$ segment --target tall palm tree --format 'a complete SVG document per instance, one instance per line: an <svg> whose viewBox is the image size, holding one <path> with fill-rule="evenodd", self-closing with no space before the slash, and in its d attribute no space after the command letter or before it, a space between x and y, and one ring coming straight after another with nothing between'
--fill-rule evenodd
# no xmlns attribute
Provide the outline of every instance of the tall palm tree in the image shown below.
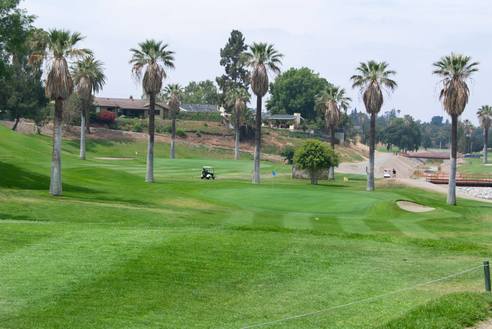
<svg viewBox="0 0 492 329"><path fill-rule="evenodd" d="M90 108L93 100L93 95L101 90L106 81L106 78L103 72L104 70L102 62L97 60L91 55L90 55L76 62L72 68L72 74L76 89L82 103L81 115L80 138L80 159L85 160L86 156L86 125Z"/></svg>
<svg viewBox="0 0 492 329"><path fill-rule="evenodd" d="M171 134L170 155L170 159L175 159L175 152L176 130L176 117L179 112L181 103L181 99L183 91L179 84L169 84L165 89L165 93L168 99L168 105L170 113L171 121Z"/></svg>
<svg viewBox="0 0 492 329"><path fill-rule="evenodd" d="M132 48L130 51L132 55L130 62L132 65L132 72L137 79L142 81L142 86L145 93L149 98L149 107L148 116L149 120L148 127L148 140L147 159L146 182L150 183L154 182L154 172L153 168L154 156L155 115L156 95L161 91L163 82L166 77L165 68L174 68L174 52L167 49L169 44L165 44L161 41L151 40L146 40L138 45L139 49Z"/></svg>
<svg viewBox="0 0 492 329"><path fill-rule="evenodd" d="M487 155L488 149L488 133L490 128L492 124L492 106L486 105L484 105L478 109L477 114L480 124L483 129L483 162L485 165L488 161L488 153Z"/></svg>
<svg viewBox="0 0 492 329"><path fill-rule="evenodd" d="M54 29L49 31L44 37L45 49L34 51L31 56L31 61L34 62L45 59L49 66L45 88L46 96L55 102L55 110L53 124L53 145L50 180L50 193L55 196L62 195L62 179L61 156L62 132L62 122L64 101L68 99L73 90L73 82L70 74L68 60L82 57L91 54L90 50L76 47L77 44L84 39L80 33Z"/></svg>
<svg viewBox="0 0 492 329"><path fill-rule="evenodd" d="M396 74L396 72L388 69L389 65L385 62L377 62L372 60L365 63L361 63L357 69L357 74L351 77L353 88L359 88L363 96L363 100L366 110L370 115L369 158L369 162L367 188L368 191L374 191L374 174L375 152L375 142L376 118L382 107L384 101L382 89L385 88L392 92L397 87L397 83L390 77Z"/></svg>
<svg viewBox="0 0 492 329"><path fill-rule="evenodd" d="M246 64L250 67L251 73L251 86L253 91L257 98L255 133L255 143L254 164L253 183L258 184L260 183L260 164L261 142L261 127L262 121L261 117L262 103L262 99L267 93L269 85L269 81L268 72L270 71L277 74L280 73L280 67L282 63L282 54L275 50L273 45L265 43L254 43L249 46L249 51L245 53Z"/></svg>
<svg viewBox="0 0 492 329"><path fill-rule="evenodd" d="M473 73L478 71L478 62L472 62L471 57L458 54L451 53L451 55L445 56L433 64L435 68L433 72L441 78L442 88L440 95L440 99L444 109L451 117L452 124L451 131L451 158L448 191L447 203L451 205L456 205L456 173L457 151L457 134L458 118L463 112L468 102L470 92L467 83L467 81Z"/></svg>
<svg viewBox="0 0 492 329"><path fill-rule="evenodd" d="M335 150L335 132L341 118L341 114L340 109L347 110L351 99L345 95L345 89L336 86L330 85L317 96L316 95L315 104L316 109L324 114L326 128L330 130L330 140L332 149ZM334 167L329 167L329 178L334 180Z"/></svg>
<svg viewBox="0 0 492 329"><path fill-rule="evenodd" d="M241 87L237 87L229 90L226 96L226 102L230 108L233 108L234 112L233 111L234 120L235 138L234 159L239 161L240 157L240 129L243 116L246 109L246 105L250 98L250 94L246 89Z"/></svg>

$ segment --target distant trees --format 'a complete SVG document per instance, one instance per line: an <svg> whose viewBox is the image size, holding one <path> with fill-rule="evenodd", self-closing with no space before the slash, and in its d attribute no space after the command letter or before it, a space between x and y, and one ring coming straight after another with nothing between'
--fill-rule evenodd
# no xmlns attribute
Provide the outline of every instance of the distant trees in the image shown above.
<svg viewBox="0 0 492 329"><path fill-rule="evenodd" d="M91 55L76 62L72 69L72 74L76 88L78 94L81 102L80 121L81 121L80 128L80 159L85 160L86 156L86 124L88 121L90 108L91 108L93 100L93 94L99 92L102 88L106 81L106 79L102 62L98 61Z"/></svg>
<svg viewBox="0 0 492 329"><path fill-rule="evenodd" d="M435 68L433 73L439 76L441 80L442 86L440 97L444 110L451 116L451 157L447 203L450 205L456 205L456 179L457 151L458 119L463 112L468 102L469 94L469 89L467 83L472 74L478 71L478 62L473 62L469 56L451 53L450 55L442 57L441 59L433 64Z"/></svg>
<svg viewBox="0 0 492 329"><path fill-rule="evenodd" d="M294 158L294 164L300 169L305 170L309 173L311 184L315 185L318 184L318 180L321 172L328 169L328 168L338 166L339 160L334 150L328 147L318 140L308 140L299 148L295 151Z"/></svg>
<svg viewBox="0 0 492 329"><path fill-rule="evenodd" d="M402 152L409 151L417 151L420 147L422 143L422 137L420 127L418 123L409 115L406 115L402 118L396 118L392 119L388 126L381 132L381 141L388 145L388 149L392 145L397 146Z"/></svg>
<svg viewBox="0 0 492 329"><path fill-rule="evenodd" d="M257 98L256 114L255 135L254 169L253 174L253 184L260 184L260 165L261 143L261 129L262 121L261 117L262 107L262 99L268 91L269 79L268 75L269 71L275 73L280 73L280 67L282 63L282 59L283 55L276 50L271 44L263 43L253 43L249 48L249 52L245 53L246 62L251 71L251 86L253 91Z"/></svg>
<svg viewBox="0 0 492 329"><path fill-rule="evenodd" d="M171 84L166 87L164 92L167 97L167 104L169 108L169 113L171 120L171 134L170 155L170 159L175 159L176 129L176 119L180 109L182 94L183 96L183 90L179 84Z"/></svg>
<svg viewBox="0 0 492 329"><path fill-rule="evenodd" d="M489 130L492 124L492 106L486 105L484 105L478 109L477 114L480 124L483 130L483 162L485 165L488 161L488 136Z"/></svg>
<svg viewBox="0 0 492 329"><path fill-rule="evenodd" d="M205 80L196 82L194 81L189 82L182 91L182 97L181 102L187 104L203 104L220 105L220 95L216 86L213 81L209 80Z"/></svg>
<svg viewBox="0 0 492 329"><path fill-rule="evenodd" d="M315 97L330 86L329 82L307 67L301 68L291 68L276 77L270 86L270 91L271 97L267 102L266 107L272 113L289 113L287 114L300 113L306 119L310 120L315 119L317 114L315 110Z"/></svg>
<svg viewBox="0 0 492 329"><path fill-rule="evenodd" d="M390 77L396 74L396 72L388 69L388 64L384 62L379 63L371 60L366 63L361 63L357 69L357 74L352 76L353 88L359 88L363 96L363 99L366 110L370 115L369 159L368 178L367 191L374 191L374 174L376 129L376 116L380 111L384 100L382 91L382 87L392 91L397 87L397 83Z"/></svg>
<svg viewBox="0 0 492 329"><path fill-rule="evenodd" d="M141 79L144 92L149 98L149 103L148 120L149 120L148 129L147 169L145 181L149 183L154 183L154 146L155 124L155 110L156 96L161 92L163 81L167 76L165 68L174 68L174 52L168 49L169 46L161 41L151 40L147 40L137 45L140 47L130 49L132 56L130 63L132 66L132 72L136 78Z"/></svg>

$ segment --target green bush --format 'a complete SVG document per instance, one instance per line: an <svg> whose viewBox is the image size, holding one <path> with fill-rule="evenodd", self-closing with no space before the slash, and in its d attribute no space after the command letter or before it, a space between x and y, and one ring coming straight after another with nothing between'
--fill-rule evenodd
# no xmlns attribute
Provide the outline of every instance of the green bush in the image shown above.
<svg viewBox="0 0 492 329"><path fill-rule="evenodd" d="M186 138L187 136L186 132L184 130L178 129L176 131L176 135L181 138Z"/></svg>
<svg viewBox="0 0 492 329"><path fill-rule="evenodd" d="M311 184L317 184L321 171L338 165L339 161L337 154L330 148L321 142L316 140L308 140L300 147L295 151L294 158L294 162L298 168L308 171L311 180Z"/></svg>

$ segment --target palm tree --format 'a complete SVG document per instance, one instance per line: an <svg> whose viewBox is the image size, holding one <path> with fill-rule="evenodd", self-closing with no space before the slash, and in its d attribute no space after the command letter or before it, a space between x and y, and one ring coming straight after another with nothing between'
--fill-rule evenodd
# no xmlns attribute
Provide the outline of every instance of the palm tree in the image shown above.
<svg viewBox="0 0 492 329"><path fill-rule="evenodd" d="M85 144L86 130L86 124L89 112L93 99L93 95L101 90L106 81L106 78L103 72L103 63L97 60L91 55L76 62L72 69L72 74L74 82L82 104L81 115L80 138L80 159L85 160L86 156L86 148Z"/></svg>
<svg viewBox="0 0 492 329"><path fill-rule="evenodd" d="M477 114L481 127L482 125L483 131L483 162L485 165L488 161L488 153L487 155L488 149L488 133L490 128L492 124L492 106L486 105L484 105L478 109Z"/></svg>
<svg viewBox="0 0 492 329"><path fill-rule="evenodd" d="M250 95L246 89L241 87L234 88L229 90L226 96L226 102L229 108L233 108L234 121L235 137L234 159L239 161L240 157L240 128L246 106L247 102L249 101Z"/></svg>
<svg viewBox="0 0 492 329"><path fill-rule="evenodd" d="M456 175L457 141L457 134L458 118L463 112L468 102L470 92L467 83L467 81L473 73L478 71L478 62L472 62L471 57L458 54L451 53L451 55L445 56L433 64L436 69L432 72L441 77L442 89L440 93L440 99L445 111L450 115L452 120L451 135L451 158L448 191L447 203L451 205L456 205Z"/></svg>
<svg viewBox="0 0 492 329"><path fill-rule="evenodd" d="M330 85L318 95L315 100L315 108L324 114L326 128L330 130L331 135L330 140L332 149L335 150L335 131L340 121L341 117L340 109L347 110L351 99L345 95L345 90L337 86ZM329 178L334 180L334 167L329 167Z"/></svg>
<svg viewBox="0 0 492 329"><path fill-rule="evenodd" d="M151 40L147 40L139 44L139 49L130 49L132 56L130 63L132 66L132 72L137 79L142 80L142 86L145 94L149 96L149 109L148 116L149 120L148 129L148 140L147 159L146 182L150 183L154 182L153 162L154 156L155 113L156 96L161 90L163 81L166 77L165 68L174 68L174 52L168 50L168 44L165 44L161 41Z"/></svg>
<svg viewBox="0 0 492 329"><path fill-rule="evenodd" d="M170 159L175 159L175 151L176 129L176 117L179 112L180 108L180 104L183 91L179 84L169 84L165 89L165 95L167 95L168 101L168 105L170 113L171 121L171 134L170 155Z"/></svg>
<svg viewBox="0 0 492 329"><path fill-rule="evenodd" d="M389 65L385 62L377 62L372 60L365 63L361 63L357 70L358 74L352 76L353 88L359 88L363 96L363 99L366 110L370 115L369 161L367 191L374 191L374 173L375 151L375 129L377 113L381 110L384 100L382 91L382 87L392 91L397 87L397 83L390 77L396 74L396 72L388 69Z"/></svg>
<svg viewBox="0 0 492 329"><path fill-rule="evenodd" d="M261 126L262 122L261 117L262 103L262 99L267 93L269 85L268 71L279 74L283 55L274 49L273 45L265 43L254 43L249 46L249 52L245 53L246 64L251 68L251 86L253 91L257 98L255 133L255 142L254 165L253 183L258 184L260 183L260 164L261 142Z"/></svg>
<svg viewBox="0 0 492 329"><path fill-rule="evenodd" d="M471 121L467 119L466 118L463 122L463 126L464 130L465 138L464 152L466 153L471 153L472 151L472 136L474 128L474 127ZM467 151L468 148L468 152Z"/></svg>
<svg viewBox="0 0 492 329"><path fill-rule="evenodd" d="M49 65L49 71L47 76L45 88L46 96L55 102L55 107L53 129L53 145L50 180L50 193L55 196L62 195L61 149L62 139L62 122L64 101L68 99L73 90L73 82L69 70L68 60L85 56L91 54L91 50L75 47L84 38L79 33L66 30L59 30L55 29L49 31L44 40L47 48L36 51L31 55L31 61L34 62L46 59Z"/></svg>

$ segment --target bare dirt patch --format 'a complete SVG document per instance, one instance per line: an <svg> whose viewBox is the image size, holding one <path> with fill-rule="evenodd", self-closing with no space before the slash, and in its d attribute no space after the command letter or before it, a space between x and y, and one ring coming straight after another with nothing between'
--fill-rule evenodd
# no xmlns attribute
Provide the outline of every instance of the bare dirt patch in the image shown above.
<svg viewBox="0 0 492 329"><path fill-rule="evenodd" d="M492 320L488 320L488 321L483 322L474 327L468 329L492 329Z"/></svg>
<svg viewBox="0 0 492 329"><path fill-rule="evenodd" d="M406 211L417 213L429 212L435 210L435 208L424 206L413 202L407 201L397 201L397 205L402 209Z"/></svg>

